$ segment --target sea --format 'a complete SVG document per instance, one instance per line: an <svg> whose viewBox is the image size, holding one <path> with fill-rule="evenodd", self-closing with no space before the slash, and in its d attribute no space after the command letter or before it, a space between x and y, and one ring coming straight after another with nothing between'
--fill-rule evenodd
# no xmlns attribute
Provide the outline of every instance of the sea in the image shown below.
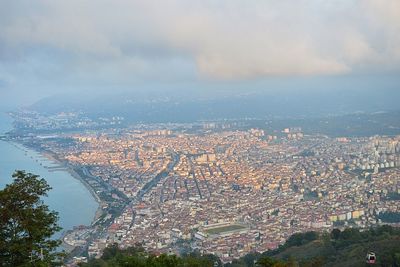
<svg viewBox="0 0 400 267"><path fill-rule="evenodd" d="M12 182L12 175L15 170L24 170L31 173L36 174L45 179L52 188L49 192L47 197L43 197L44 203L48 205L50 209L59 212L59 224L63 229L59 233L55 234L54 238L60 238L63 232L71 229L75 226L82 225L90 225L94 218L97 209L99 205L86 187L78 180L73 177L66 170L50 170L45 167L54 167L58 164L46 158L37 152L15 143L0 140L0 189L2 189L8 184ZM0 136L12 129L12 119L5 113L0 113Z"/></svg>

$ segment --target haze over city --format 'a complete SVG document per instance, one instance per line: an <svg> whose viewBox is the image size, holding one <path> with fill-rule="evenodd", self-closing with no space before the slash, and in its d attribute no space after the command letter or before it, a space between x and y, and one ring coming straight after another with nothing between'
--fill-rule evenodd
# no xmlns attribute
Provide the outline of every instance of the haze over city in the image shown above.
<svg viewBox="0 0 400 267"><path fill-rule="evenodd" d="M256 0L252 1L236 0L68 0L0 1L0 266L61 266L209 267L370 266L400 266L400 0Z"/></svg>
<svg viewBox="0 0 400 267"><path fill-rule="evenodd" d="M0 85L2 106L28 105L46 96L83 93L84 97L90 98L97 94L115 92L142 92L148 90L174 90L179 93L192 90L210 95L222 90L228 95L240 91L244 92L257 90L279 92L285 89L300 92L310 90L364 90L367 96L372 90L395 93L399 83L400 39L400 6L397 0L372 1L253 1L190 1L173 0L163 1L1 1L0 6Z"/></svg>

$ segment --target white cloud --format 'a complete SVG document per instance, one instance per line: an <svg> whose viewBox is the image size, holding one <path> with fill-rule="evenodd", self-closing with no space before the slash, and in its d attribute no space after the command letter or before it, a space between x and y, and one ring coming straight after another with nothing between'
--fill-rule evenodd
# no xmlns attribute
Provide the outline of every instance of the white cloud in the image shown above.
<svg viewBox="0 0 400 267"><path fill-rule="evenodd" d="M261 0L249 1L241 0L199 1L177 0L116 0L22 1L3 1L0 5L0 43L3 42L10 52L18 51L22 59L42 47L58 50L69 55L71 61L66 66L69 70L83 72L82 76L89 75L90 67L102 74L108 70L118 79L126 75L152 77L166 70L170 75L172 65L178 75L188 75L184 69L190 61L195 63L199 77L222 79L247 79L277 75L308 75L349 73L364 69L398 69L400 60L400 2L396 0L348 0L344 1L302 0ZM178 62L185 62L180 68Z"/></svg>

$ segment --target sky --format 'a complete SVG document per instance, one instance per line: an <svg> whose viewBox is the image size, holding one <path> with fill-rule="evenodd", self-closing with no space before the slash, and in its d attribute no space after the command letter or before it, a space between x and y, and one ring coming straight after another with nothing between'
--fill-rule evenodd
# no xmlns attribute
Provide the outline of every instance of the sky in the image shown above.
<svg viewBox="0 0 400 267"><path fill-rule="evenodd" d="M329 87L369 86L370 90L379 90L386 86L395 87L400 83L400 0L397 0L230 0L128 0L71 0L65 1L43 0L0 0L0 104L4 107L29 104L43 97L55 94L106 93L122 90L139 90L173 88L184 90L188 87L212 93L215 88L230 87L245 90L257 87L266 90L280 90L275 81L283 81L284 85L300 92L310 87L324 87L324 83L329 83ZM298 84L298 80L307 81Z"/></svg>

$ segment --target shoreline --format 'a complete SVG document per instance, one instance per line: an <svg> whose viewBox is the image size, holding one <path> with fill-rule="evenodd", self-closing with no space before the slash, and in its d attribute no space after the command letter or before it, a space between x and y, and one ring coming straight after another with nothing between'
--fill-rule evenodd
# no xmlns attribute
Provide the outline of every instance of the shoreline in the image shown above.
<svg viewBox="0 0 400 267"><path fill-rule="evenodd" d="M32 147L28 147L23 144L19 144L28 149L31 149L37 152L51 162L66 168L66 170L62 170L69 173L72 177L80 182L89 192L96 202L98 206L92 219L88 227L93 227L93 223L94 223L103 215L103 211L102 207L103 203L100 198L96 193L94 189L86 182L85 178L78 173L75 169L81 167L74 167L67 163L66 161L60 160L56 154L50 151L36 149ZM60 237L61 242L60 246L66 251L70 253L77 247L70 244L65 241L65 237L72 231L75 229L71 228L73 229L68 229L63 232ZM74 225L74 227L77 226L79 225Z"/></svg>
<svg viewBox="0 0 400 267"><path fill-rule="evenodd" d="M98 207L96 211L93 219L91 223L92 224L99 219L103 212L102 205L103 203L100 198L96 193L93 188L89 185L83 177L76 172L74 168L68 165L67 168L67 172L74 178L78 180L87 188L90 193L94 198L98 205Z"/></svg>
<svg viewBox="0 0 400 267"><path fill-rule="evenodd" d="M104 203L96 193L94 189L87 183L84 177L79 174L76 170L82 168L78 166L72 166L65 161L64 160L60 160L56 154L50 151L39 149L14 140L0 140L8 143L13 146L17 149L21 150L26 155L26 151L29 150L38 153L39 156L45 158L50 163L54 163L65 169L60 169L59 171L67 172L73 178L77 180L88 190L90 194L98 205L96 210L92 218L88 227L93 227L93 224L103 215L103 211L102 207ZM75 229L63 229L58 238L61 241L60 248L64 249L67 251L72 252L75 247L69 244L64 241L65 236ZM44 165L42 166L50 172L50 170ZM79 226L80 225L75 225L72 227ZM35 160L34 158L31 159Z"/></svg>
<svg viewBox="0 0 400 267"><path fill-rule="evenodd" d="M87 226L93 228L93 224L97 222L100 217L104 214L103 205L104 207L104 202L100 198L92 187L86 181L84 177L79 174L76 170L76 168L82 168L78 166L72 166L65 161L59 159L57 155L53 151L48 151L31 146L27 145L20 141L11 139L7 137L7 132L13 129L12 125L7 131L1 131L0 136L0 142L8 143L14 147L19 150L27 157L27 151L31 150L32 152L36 152L42 159L31 158L36 161L44 159L48 160L50 164L54 163L59 166L65 168L65 170L54 170L59 171L68 172L72 178L78 180L89 192L97 204L97 208L90 222ZM57 250L64 251L70 253L78 247L65 242L65 237L75 229L73 228L79 225L73 225L71 229L64 229L59 232L58 240L60 240L60 244ZM49 172L52 170L46 168ZM10 116L6 115L6 117L11 118ZM45 166L44 163L42 167L46 167ZM1 112L0 115L4 115Z"/></svg>
<svg viewBox="0 0 400 267"><path fill-rule="evenodd" d="M73 178L77 180L87 189L94 199L98 205L94 216L91 222L91 225L100 217L103 212L102 207L103 202L102 202L100 198L92 187L86 182L85 178L80 175L75 169L76 168L81 168L79 167L74 167L64 161L59 159L55 153L48 151L38 151L39 153L40 154L50 161L53 161L59 165L66 168L66 170L62 170L68 172Z"/></svg>

